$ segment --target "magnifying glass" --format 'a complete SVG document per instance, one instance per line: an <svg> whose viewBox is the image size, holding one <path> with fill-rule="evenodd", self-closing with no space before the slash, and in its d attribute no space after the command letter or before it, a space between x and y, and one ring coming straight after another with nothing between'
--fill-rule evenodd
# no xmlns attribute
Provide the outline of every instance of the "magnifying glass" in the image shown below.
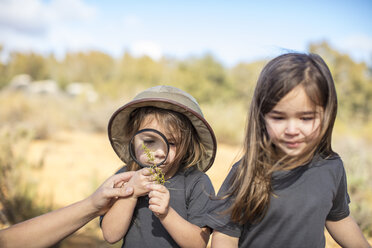
<svg viewBox="0 0 372 248"><path fill-rule="evenodd" d="M137 132L132 138L129 145L129 149L130 155L135 162L142 167L150 167L155 166L157 167L163 164L167 159L169 151L169 143L165 136L157 130L153 129L142 129Z"/></svg>

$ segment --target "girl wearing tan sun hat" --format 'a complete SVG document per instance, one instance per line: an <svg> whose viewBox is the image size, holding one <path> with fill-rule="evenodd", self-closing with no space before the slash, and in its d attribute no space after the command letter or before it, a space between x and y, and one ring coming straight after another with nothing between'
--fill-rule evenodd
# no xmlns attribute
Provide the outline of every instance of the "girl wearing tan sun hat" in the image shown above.
<svg viewBox="0 0 372 248"><path fill-rule="evenodd" d="M133 195L126 198L119 198L102 219L101 225L104 238L111 244L123 239L123 247L205 247L208 243L210 232L209 228L205 227L204 217L207 213L207 207L214 192L213 186L206 172L212 166L216 153L216 140L212 129L205 119L197 102L191 95L177 88L169 86L156 86L139 93L134 99L117 110L110 119L108 129L109 137L112 147L122 161L126 164L119 172L130 171L135 171L132 177L125 186L134 188ZM158 181L159 175L163 180ZM152 168L142 168L139 166Z"/></svg>

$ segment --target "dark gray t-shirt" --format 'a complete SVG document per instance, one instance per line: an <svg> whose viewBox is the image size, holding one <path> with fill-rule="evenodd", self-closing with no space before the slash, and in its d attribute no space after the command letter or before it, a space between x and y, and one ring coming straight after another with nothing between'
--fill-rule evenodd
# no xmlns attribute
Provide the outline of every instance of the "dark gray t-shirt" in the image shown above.
<svg viewBox="0 0 372 248"><path fill-rule="evenodd" d="M164 184L168 189L170 193L170 200L169 205L181 216L187 221L200 227L205 227L204 218L208 210L207 206L210 199L215 193L211 182L208 176L204 173L192 167L184 171L178 172ZM159 220L148 207L148 196L144 196L139 198L134 212L130 227L123 239L123 243L122 247L138 247L142 248L147 247L155 248L174 247L179 247L163 226ZM126 171L126 167L124 167L117 173Z"/></svg>
<svg viewBox="0 0 372 248"><path fill-rule="evenodd" d="M206 217L207 226L213 229L233 237L239 237L239 247L272 248L278 247L295 248L310 248L325 247L324 229L326 220L330 220L335 221L343 219L349 215L348 198L346 178L342 160L336 155L328 159L323 159L319 157L314 158L310 164L299 167L289 171L283 171L277 172L273 175L272 184L274 195L271 196L269 207L265 217L257 224L253 225L248 223L240 225L231 221L229 214L220 214L230 207L234 199L230 198L224 199L214 199L210 201L209 213ZM219 191L218 196L224 196L229 189L231 184L231 179L238 166L239 162L234 165Z"/></svg>

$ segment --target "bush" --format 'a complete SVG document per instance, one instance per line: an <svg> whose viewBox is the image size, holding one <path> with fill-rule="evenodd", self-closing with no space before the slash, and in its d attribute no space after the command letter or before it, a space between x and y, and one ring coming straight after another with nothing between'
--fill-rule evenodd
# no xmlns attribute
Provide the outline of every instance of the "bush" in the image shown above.
<svg viewBox="0 0 372 248"><path fill-rule="evenodd" d="M52 202L43 202L43 198L38 197L37 190L37 181L32 179L33 170L38 170L42 168L42 163L33 164L27 161L25 155L30 141L32 137L27 130L13 130L5 128L0 129L0 223L2 226L6 226L14 224L47 212L52 210Z"/></svg>
<svg viewBox="0 0 372 248"><path fill-rule="evenodd" d="M370 143L366 142L366 140L357 137L343 134L345 135L336 135L337 138L334 143L336 152L338 152L343 160L344 163L348 181L348 190L351 200L350 206L351 210L351 214L367 237L372 237L372 210L370 206L372 205L372 156L369 152L372 148Z"/></svg>
<svg viewBox="0 0 372 248"><path fill-rule="evenodd" d="M202 104L201 108L203 112L206 119L213 129L215 133L218 143L233 145L241 145L244 138L247 109L240 103L231 102L227 104L221 102L213 104Z"/></svg>

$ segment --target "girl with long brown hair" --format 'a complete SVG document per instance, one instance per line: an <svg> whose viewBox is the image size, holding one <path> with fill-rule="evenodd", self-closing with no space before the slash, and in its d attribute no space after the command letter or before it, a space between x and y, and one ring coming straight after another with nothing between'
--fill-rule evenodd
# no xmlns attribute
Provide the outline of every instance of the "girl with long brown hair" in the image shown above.
<svg viewBox="0 0 372 248"><path fill-rule="evenodd" d="M326 64L320 56L313 54L290 53L276 57L265 66L259 77L249 111L242 159L234 165L219 191L218 197L211 202L206 222L213 230L212 247L287 247L325 247L324 225L339 244L346 247L369 247L359 228L350 215L345 171L340 157L331 149L331 137L337 110L337 100L335 86L330 72Z"/></svg>

